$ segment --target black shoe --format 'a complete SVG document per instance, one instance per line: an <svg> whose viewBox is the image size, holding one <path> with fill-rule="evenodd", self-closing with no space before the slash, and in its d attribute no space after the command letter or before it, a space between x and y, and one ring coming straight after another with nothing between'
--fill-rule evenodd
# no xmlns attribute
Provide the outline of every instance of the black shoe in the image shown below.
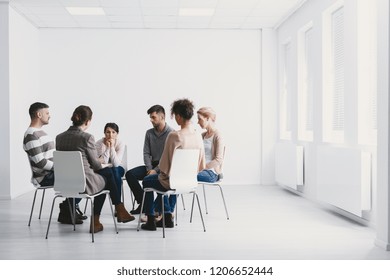
<svg viewBox="0 0 390 280"><path fill-rule="evenodd" d="M165 228L173 228L174 226L173 218L171 213L166 213L165 215L164 213L165 223ZM163 227L163 220L162 218L157 222L156 223L156 227Z"/></svg>
<svg viewBox="0 0 390 280"><path fill-rule="evenodd" d="M137 215L135 214L140 214L141 212L141 205L140 205L135 209L130 211L130 214Z"/></svg>
<svg viewBox="0 0 390 280"><path fill-rule="evenodd" d="M82 220L86 220L88 217L80 210L78 205L76 205L76 218Z"/></svg>
<svg viewBox="0 0 390 280"><path fill-rule="evenodd" d="M141 225L141 229L151 231L156 231L156 227L155 218L154 216L148 216L148 219L146 223Z"/></svg>

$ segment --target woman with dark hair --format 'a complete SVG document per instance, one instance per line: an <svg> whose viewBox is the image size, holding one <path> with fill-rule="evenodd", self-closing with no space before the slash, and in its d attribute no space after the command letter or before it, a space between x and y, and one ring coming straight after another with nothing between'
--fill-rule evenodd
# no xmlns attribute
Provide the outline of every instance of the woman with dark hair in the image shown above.
<svg viewBox="0 0 390 280"><path fill-rule="evenodd" d="M71 118L73 125L66 131L56 136L56 149L60 151L81 151L86 179L86 193L91 194L95 194L105 189L110 190L110 196L117 212L117 221L125 223L134 220L134 217L130 215L121 202L113 172L111 168L102 168L102 165L97 155L96 146L93 135L85 132L90 126L92 118L92 111L88 106L82 105L75 109ZM91 222L90 233L92 230L92 223L94 223L94 231L95 233L103 230L103 225L99 222L100 215L105 199L105 194L95 197L94 218Z"/></svg>
<svg viewBox="0 0 390 280"><path fill-rule="evenodd" d="M171 106L171 115L174 116L177 123L181 129L177 131L172 131L168 136L165 143L164 148L159 164L160 174L156 174L150 175L144 178L143 183L143 188L152 187L161 191L165 191L170 190L170 185L169 178L172 160L175 149L199 149L200 151L198 166L198 172L205 168L205 158L203 142L200 134L196 132L191 123L191 119L194 113L194 105L189 99L180 99L173 102ZM154 209L153 205L154 195L151 191L150 192L145 193L145 212L147 216L147 222L141 226L142 229L151 231L156 230L156 227L162 227L163 219L156 223L155 220ZM176 203L176 195L171 195L168 200L164 200L164 209L165 227L170 228L174 227L172 216ZM156 202L161 204L161 195L157 195ZM161 205L157 205L156 209L162 209Z"/></svg>
<svg viewBox="0 0 390 280"><path fill-rule="evenodd" d="M107 123L104 128L104 137L96 142L97 153L101 163L105 166L111 167L113 171L117 185L119 194L121 197L122 185L122 177L124 176L125 170L123 166L121 166L123 163L123 158L125 151L125 146L123 142L118 138L119 128L116 123Z"/></svg>

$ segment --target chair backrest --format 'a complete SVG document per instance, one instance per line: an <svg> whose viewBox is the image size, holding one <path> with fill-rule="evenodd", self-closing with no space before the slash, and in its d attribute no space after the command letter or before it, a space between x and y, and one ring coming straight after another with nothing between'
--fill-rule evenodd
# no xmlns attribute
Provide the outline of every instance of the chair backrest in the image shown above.
<svg viewBox="0 0 390 280"><path fill-rule="evenodd" d="M127 162L127 145L125 145L124 150L124 151L121 163L120 165L125 169L125 174L128 169Z"/></svg>
<svg viewBox="0 0 390 280"><path fill-rule="evenodd" d="M173 156L170 173L170 188L175 190L178 193L184 193L189 192L195 190L198 184L197 179L200 149L176 149Z"/></svg>
<svg viewBox="0 0 390 280"><path fill-rule="evenodd" d="M54 186L54 190L59 192L68 197L76 196L81 193L85 192L86 180L81 153L78 151L53 151L54 173L55 177Z"/></svg>

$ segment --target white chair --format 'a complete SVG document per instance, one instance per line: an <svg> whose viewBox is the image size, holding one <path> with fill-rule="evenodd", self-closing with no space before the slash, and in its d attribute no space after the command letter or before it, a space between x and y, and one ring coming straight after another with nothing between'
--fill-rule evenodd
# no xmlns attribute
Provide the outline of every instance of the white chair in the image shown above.
<svg viewBox="0 0 390 280"><path fill-rule="evenodd" d="M170 185L171 190L165 192L159 191L153 188L144 188L144 192L142 201L141 205L141 209L143 209L145 196L145 192L155 192L162 195L161 197L162 209L162 213L164 213L164 196L175 195L180 195L189 193L193 195L192 210L195 197L196 197L199 210L203 226L204 231L206 231L198 196L196 192L196 189L198 185L197 178L198 165L199 157L199 150L195 149L176 149L173 156L169 179ZM165 218L162 214L163 223L163 238L165 238ZM139 217L137 231L139 231L141 219L141 214ZM176 208L176 220L177 218L177 206ZM191 214L191 218L190 223L192 220L192 211Z"/></svg>
<svg viewBox="0 0 390 280"><path fill-rule="evenodd" d="M202 185L205 205L206 214L208 214L207 203L206 199L206 195L205 186L218 187L219 187L224 205L227 218L229 221L229 216L225 200L222 188L222 183L223 177L221 173L219 179L219 180L213 183L199 181L198 184L201 185ZM223 155L223 159L225 157L225 153L226 147L224 147Z"/></svg>
<svg viewBox="0 0 390 280"><path fill-rule="evenodd" d="M46 190L49 189L53 189L53 186L41 186L38 182L33 176L32 168L30 163L29 161L29 165L31 170L32 177L31 175L31 182L35 188L35 190L32 205L29 219L28 226L30 226L34 209L35 205L36 198L37 194L38 191L42 191L42 195L41 199L40 208L38 219L40 219L45 195Z"/></svg>
<svg viewBox="0 0 390 280"><path fill-rule="evenodd" d="M47 230L46 237L47 240L49 231L55 201L58 197L71 198L84 198L91 201L91 220L93 222L94 210L94 198L99 195L104 195L108 196L110 203L110 207L115 227L115 232L118 233L117 226L112 207L112 202L108 190L104 190L96 194L90 195L85 193L86 180L82 158L80 151L54 151L53 159L55 168L55 178L54 189L56 193L53 199ZM73 203L73 209L71 209L71 213L74 229L76 228L75 224L76 214L74 200ZM94 242L94 223L92 222L92 242Z"/></svg>

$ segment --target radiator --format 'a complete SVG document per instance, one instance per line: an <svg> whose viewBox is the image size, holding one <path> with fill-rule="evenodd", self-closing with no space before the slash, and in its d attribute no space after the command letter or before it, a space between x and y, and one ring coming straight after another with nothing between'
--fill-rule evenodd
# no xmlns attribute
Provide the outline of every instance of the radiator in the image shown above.
<svg viewBox="0 0 390 280"><path fill-rule="evenodd" d="M371 154L367 152L358 149L323 146L319 146L317 149L316 170L317 174L317 197L318 199L358 216L362 218L362 211L371 209Z"/></svg>
<svg viewBox="0 0 390 280"><path fill-rule="evenodd" d="M303 166L304 162L303 157L303 147L292 143L285 142L281 142L276 144L275 149L275 180L278 185L285 186L292 188L297 190L297 187L303 185L304 176L303 172L304 168Z"/></svg>

